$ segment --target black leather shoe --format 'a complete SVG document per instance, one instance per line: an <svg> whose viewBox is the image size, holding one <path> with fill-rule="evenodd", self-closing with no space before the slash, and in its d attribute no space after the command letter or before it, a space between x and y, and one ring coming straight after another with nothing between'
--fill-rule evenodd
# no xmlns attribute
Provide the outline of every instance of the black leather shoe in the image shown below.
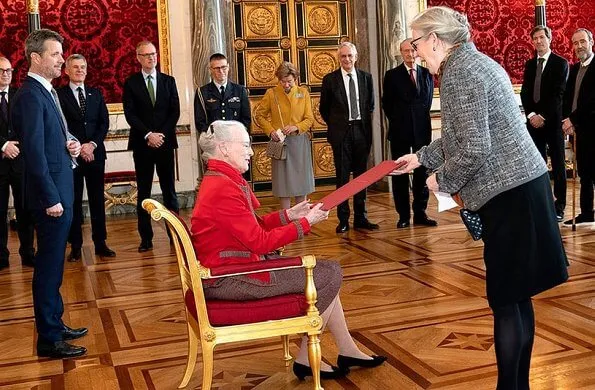
<svg viewBox="0 0 595 390"><path fill-rule="evenodd" d="M336 229L336 233L344 233L348 231L349 229L349 223L347 222L341 222L337 225Z"/></svg>
<svg viewBox="0 0 595 390"><path fill-rule="evenodd" d="M63 341L59 341L51 343L41 342L38 341L37 346L37 354L39 357L62 358L71 358L83 355L87 352L86 348L79 346L72 345L68 343Z"/></svg>
<svg viewBox="0 0 595 390"><path fill-rule="evenodd" d="M379 228L379 224L372 223L368 220L362 220L364 221L354 222L354 229L376 230L380 229Z"/></svg>
<svg viewBox="0 0 595 390"><path fill-rule="evenodd" d="M429 218L425 215L417 217L414 217L413 221L414 225L420 225L434 227L432 226L437 226L437 222L436 221Z"/></svg>
<svg viewBox="0 0 595 390"><path fill-rule="evenodd" d="M138 251L139 253L146 252L153 249L153 246L151 241L141 241L141 243L138 248Z"/></svg>
<svg viewBox="0 0 595 390"><path fill-rule="evenodd" d="M5 269L3 268L8 268L9 266L9 265L8 261L0 261L0 270Z"/></svg>
<svg viewBox="0 0 595 390"><path fill-rule="evenodd" d="M71 251L67 258L67 261L71 262L75 262L80 261L82 256L81 249L82 248L77 248L73 247L72 249L71 247Z"/></svg>
<svg viewBox="0 0 595 390"><path fill-rule="evenodd" d="M397 228L406 228L410 226L410 224L409 220L402 220L400 219L397 223Z"/></svg>
<svg viewBox="0 0 595 390"><path fill-rule="evenodd" d="M562 210L557 210L556 212L556 216L557 222L562 222L564 218L564 211Z"/></svg>
<svg viewBox="0 0 595 390"><path fill-rule="evenodd" d="M63 340L70 340L77 339L84 336L88 333L88 329L83 327L81 328L72 329L66 325L63 325L63 330L62 332Z"/></svg>
<svg viewBox="0 0 595 390"><path fill-rule="evenodd" d="M575 224L595 222L595 219L593 215L594 214L588 215L582 213L575 217ZM564 225L572 225L573 221L572 219L571 219L564 222Z"/></svg>
<svg viewBox="0 0 595 390"><path fill-rule="evenodd" d="M340 369L348 369L351 367L360 367L369 368L376 367L380 365L388 358L384 356L373 355L371 359L361 359L340 355L338 355L337 364Z"/></svg>
<svg viewBox="0 0 595 390"><path fill-rule="evenodd" d="M98 255L102 257L114 257L116 256L116 252L112 250L104 243L101 245L95 246L95 254Z"/></svg>
<svg viewBox="0 0 595 390"><path fill-rule="evenodd" d="M329 372L330 371L320 371L320 375L321 379L335 379L345 377L349 373L349 369L343 369L338 367L332 366L333 371ZM302 381L308 376L313 376L312 371L310 367L294 362L293 367L293 371L297 378Z"/></svg>

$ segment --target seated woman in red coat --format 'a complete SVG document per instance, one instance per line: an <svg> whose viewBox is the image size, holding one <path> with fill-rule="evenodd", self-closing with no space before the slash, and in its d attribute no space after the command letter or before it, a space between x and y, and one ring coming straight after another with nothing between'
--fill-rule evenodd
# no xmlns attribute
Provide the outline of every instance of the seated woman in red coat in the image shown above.
<svg viewBox="0 0 595 390"><path fill-rule="evenodd" d="M328 218L328 212L320 209L321 204L314 206L304 201L289 209L271 213L261 217L256 216L255 210L261 205L242 176L247 170L253 153L249 136L244 126L237 121L215 121L206 132L201 133L199 141L203 159L207 161L207 170L199 190L196 204L191 220L192 239L199 260L205 267L261 261L265 255L310 233L311 226ZM339 351L336 368L321 361L321 377L325 379L342 377L349 372L349 367L375 367L387 359L382 356L368 356L359 350L349 333L338 293L342 278L341 268L338 262L319 260L314 271L314 279L318 295L317 305L324 323L333 335ZM204 285L205 298L210 299L233 300L251 300L293 293L302 293L305 285L305 273L303 269L289 269L263 273L228 277ZM307 337L303 336L300 351L293 366L294 372L299 379L312 375L307 356Z"/></svg>

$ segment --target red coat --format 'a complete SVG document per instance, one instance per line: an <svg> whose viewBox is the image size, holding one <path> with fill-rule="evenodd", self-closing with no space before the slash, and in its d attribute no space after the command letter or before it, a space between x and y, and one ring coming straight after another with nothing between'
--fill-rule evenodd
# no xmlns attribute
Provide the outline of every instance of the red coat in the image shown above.
<svg viewBox="0 0 595 390"><path fill-rule="evenodd" d="M210 159L208 163L207 171L201 184L191 219L192 240L199 262L207 268L227 264L235 264L262 261L265 255L304 236L310 232L310 225L305 218L290 222L286 210L277 211L259 218L254 211L261 205L239 171L223 161ZM250 276L268 282L270 277L268 273L251 274Z"/></svg>

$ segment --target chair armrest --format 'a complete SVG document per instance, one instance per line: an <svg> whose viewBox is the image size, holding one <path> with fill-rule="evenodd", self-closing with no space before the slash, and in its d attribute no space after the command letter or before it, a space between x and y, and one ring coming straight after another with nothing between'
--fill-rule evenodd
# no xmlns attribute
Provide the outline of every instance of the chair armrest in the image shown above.
<svg viewBox="0 0 595 390"><path fill-rule="evenodd" d="M232 276L241 275L285 269L307 267L315 267L315 258L312 262L313 256L305 256L304 258L300 257L291 257L258 261L259 262L225 265L214 267L209 269L209 274L202 277L204 279L209 279Z"/></svg>

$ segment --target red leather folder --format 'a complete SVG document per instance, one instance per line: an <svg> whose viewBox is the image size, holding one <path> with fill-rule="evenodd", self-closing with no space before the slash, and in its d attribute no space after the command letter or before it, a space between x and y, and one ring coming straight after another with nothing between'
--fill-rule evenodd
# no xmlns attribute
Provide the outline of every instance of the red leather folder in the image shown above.
<svg viewBox="0 0 595 390"><path fill-rule="evenodd" d="M386 160L357 177L328 195L321 199L318 203L323 203L322 210L330 210L357 193L379 180L393 171L406 165L406 162L397 163L393 160Z"/></svg>

